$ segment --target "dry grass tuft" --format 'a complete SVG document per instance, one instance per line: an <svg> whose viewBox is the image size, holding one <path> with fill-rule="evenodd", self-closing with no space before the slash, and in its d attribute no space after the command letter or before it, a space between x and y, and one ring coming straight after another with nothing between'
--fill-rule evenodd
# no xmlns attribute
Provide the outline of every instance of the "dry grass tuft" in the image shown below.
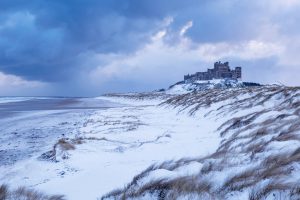
<svg viewBox="0 0 300 200"><path fill-rule="evenodd" d="M6 200L8 196L8 189L6 185L1 185L0 188L0 200Z"/></svg>
<svg viewBox="0 0 300 200"><path fill-rule="evenodd" d="M278 137L274 138L274 140L279 141L283 141L296 140L300 140L299 136L295 133L289 132L284 132L280 133Z"/></svg>
<svg viewBox="0 0 300 200"><path fill-rule="evenodd" d="M291 198L296 199L300 199L300 185L296 185L298 186L294 186L294 188L292 189L290 194Z"/></svg>
<svg viewBox="0 0 300 200"><path fill-rule="evenodd" d="M130 191L130 190L123 193L123 197L130 198L137 198L144 195L144 194L149 193L158 198L156 199L178 199L178 197L191 194L197 194L197 196L201 196L205 194L208 195L214 195L210 193L211 187L211 183L207 181L203 180L200 180L195 177L181 177L171 180L161 179L159 180L151 181L145 184L136 191Z"/></svg>
<svg viewBox="0 0 300 200"><path fill-rule="evenodd" d="M42 155L38 158L42 160L58 162L57 157L58 152L66 152L71 150L75 150L75 144L82 140L69 140L62 138L64 139L59 139L57 143L55 145L54 143L53 149L49 151L42 154ZM64 159L67 159L67 155L62 155L63 160Z"/></svg>
<svg viewBox="0 0 300 200"><path fill-rule="evenodd" d="M84 138L80 137L76 137L76 138L71 140L72 144L77 145L79 145L85 143Z"/></svg>
<svg viewBox="0 0 300 200"><path fill-rule="evenodd" d="M258 187L252 190L249 195L249 200L258 200L267 199L267 198L271 193L275 191L280 192L282 192L291 188L292 187L288 184L283 183L279 183L275 181L269 181L271 182L262 187Z"/></svg>
<svg viewBox="0 0 300 200"><path fill-rule="evenodd" d="M75 148L74 144L73 144L65 139L59 139L59 140L54 146L55 150L58 146L59 147L63 150L67 151L70 150L74 150Z"/></svg>
<svg viewBox="0 0 300 200"><path fill-rule="evenodd" d="M18 189L10 191L6 185L2 185L1 187L0 185L0 200L65 200L64 196L62 195L47 195L37 191L31 189L27 189L24 187L19 187Z"/></svg>
<svg viewBox="0 0 300 200"><path fill-rule="evenodd" d="M258 182L257 173L258 168L252 168L236 174L225 181L225 182L222 188L222 191L240 191L245 188L249 187L257 183Z"/></svg>
<svg viewBox="0 0 300 200"><path fill-rule="evenodd" d="M273 166L280 166L282 167L293 163L294 162L299 162L300 160L300 148L297 148L294 152L290 153L284 153L273 155L268 156L264 161L264 166L268 167Z"/></svg>

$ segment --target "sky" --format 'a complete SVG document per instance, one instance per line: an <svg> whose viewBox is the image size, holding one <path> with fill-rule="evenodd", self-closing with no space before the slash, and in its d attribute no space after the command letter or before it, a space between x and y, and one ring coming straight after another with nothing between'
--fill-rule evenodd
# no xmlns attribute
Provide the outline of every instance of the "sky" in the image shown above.
<svg viewBox="0 0 300 200"><path fill-rule="evenodd" d="M131 92L150 91L166 87L183 79L183 75L212 68L215 61L229 61L231 67L243 66L243 80L268 84L274 83L295 86L300 85L300 0L171 0L29 0L0 0L0 96L94 96L112 92Z"/></svg>

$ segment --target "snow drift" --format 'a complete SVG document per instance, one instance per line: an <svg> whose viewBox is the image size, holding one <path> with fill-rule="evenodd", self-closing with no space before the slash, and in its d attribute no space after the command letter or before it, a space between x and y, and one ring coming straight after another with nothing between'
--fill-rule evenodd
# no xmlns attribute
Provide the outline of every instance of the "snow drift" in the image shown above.
<svg viewBox="0 0 300 200"><path fill-rule="evenodd" d="M172 85L168 88L167 93L168 94L185 94L190 92L201 91L212 89L222 89L235 88L239 88L255 86L261 86L260 84L251 82L243 82L239 80L235 79L214 79L212 80L207 80L199 81L201 80L190 82L186 82L182 81Z"/></svg>
<svg viewBox="0 0 300 200"><path fill-rule="evenodd" d="M210 120L223 122L215 129L222 138L220 145L214 153L206 156L195 158L183 158L179 160L172 160L161 163L154 164L136 176L123 188L115 190L102 197L102 199L248 199L252 200L263 199L300 199L300 88L292 87L265 86L261 87L253 87L222 89L214 89L174 96L161 103L160 106L177 109L179 113L186 113L196 118L206 118ZM194 170L194 174L188 173L190 168L195 168L196 165L198 170Z"/></svg>

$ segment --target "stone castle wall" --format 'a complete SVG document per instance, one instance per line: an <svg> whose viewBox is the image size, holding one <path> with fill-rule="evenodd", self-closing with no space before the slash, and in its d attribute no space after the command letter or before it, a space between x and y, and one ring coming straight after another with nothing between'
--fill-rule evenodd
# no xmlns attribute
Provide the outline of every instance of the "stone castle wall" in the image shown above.
<svg viewBox="0 0 300 200"><path fill-rule="evenodd" d="M230 69L229 62L221 63L220 61L214 63L214 67L213 69L209 69L205 72L197 72L194 74L189 75L189 74L184 76L184 81L190 81L203 80L222 79L226 78L233 79L241 79L242 77L242 68L240 67L235 67L235 69Z"/></svg>

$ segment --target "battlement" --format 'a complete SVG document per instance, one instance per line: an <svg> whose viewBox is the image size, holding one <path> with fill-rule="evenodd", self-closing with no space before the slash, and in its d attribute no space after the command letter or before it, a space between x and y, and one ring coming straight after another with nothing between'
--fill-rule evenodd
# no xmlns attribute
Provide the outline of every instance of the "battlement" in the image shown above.
<svg viewBox="0 0 300 200"><path fill-rule="evenodd" d="M194 74L189 74L184 76L184 81L187 82L191 82L199 80L203 80L222 79L228 78L231 79L241 79L242 77L242 68L240 67L235 67L235 69L231 69L228 62L221 63L220 61L214 63L214 67L213 69L209 69L205 72L197 72Z"/></svg>

